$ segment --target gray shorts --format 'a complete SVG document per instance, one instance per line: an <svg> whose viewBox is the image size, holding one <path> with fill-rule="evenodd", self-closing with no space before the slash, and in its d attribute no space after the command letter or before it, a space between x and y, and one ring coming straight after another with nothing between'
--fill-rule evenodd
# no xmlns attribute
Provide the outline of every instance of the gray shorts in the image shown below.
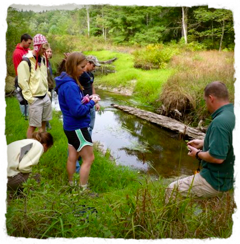
<svg viewBox="0 0 240 244"><path fill-rule="evenodd" d="M31 104L27 105L29 106L29 126L37 127L41 127L43 121L48 121L52 119L52 106L50 98L48 94L45 94L47 95L43 98L35 98L35 101Z"/></svg>

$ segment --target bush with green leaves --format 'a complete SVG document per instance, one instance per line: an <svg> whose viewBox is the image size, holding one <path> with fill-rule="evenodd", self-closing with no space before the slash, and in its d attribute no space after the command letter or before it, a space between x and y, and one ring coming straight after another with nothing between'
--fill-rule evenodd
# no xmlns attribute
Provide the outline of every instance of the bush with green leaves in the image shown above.
<svg viewBox="0 0 240 244"><path fill-rule="evenodd" d="M149 69L159 69L165 68L167 64L171 59L172 57L180 52L178 48L174 46L175 47L165 45L163 44L150 44L143 48L135 51L134 53L133 51L134 59L134 67L148 70Z"/></svg>

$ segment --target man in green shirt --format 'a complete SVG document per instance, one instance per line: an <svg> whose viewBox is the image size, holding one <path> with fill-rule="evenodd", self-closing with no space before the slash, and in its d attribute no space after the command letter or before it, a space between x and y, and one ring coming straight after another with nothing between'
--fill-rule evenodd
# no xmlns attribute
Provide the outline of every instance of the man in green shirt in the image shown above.
<svg viewBox="0 0 240 244"><path fill-rule="evenodd" d="M235 126L235 117L233 109L233 104L229 103L228 91L224 83L216 81L207 85L204 90L204 98L208 110L211 114L213 120L208 128L204 140L196 139L188 142L189 156L194 157L201 161L202 168L200 173L181 179L170 184L166 190L166 202L168 202L171 197L175 197L176 192L177 192L184 196L188 196L190 194L195 197L212 197L220 194L233 188L234 163L235 159L232 142L232 133Z"/></svg>

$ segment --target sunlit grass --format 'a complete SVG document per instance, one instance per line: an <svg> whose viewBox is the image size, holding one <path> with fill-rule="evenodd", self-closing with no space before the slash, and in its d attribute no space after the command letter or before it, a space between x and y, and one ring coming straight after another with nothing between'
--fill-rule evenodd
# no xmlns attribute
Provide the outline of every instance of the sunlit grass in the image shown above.
<svg viewBox="0 0 240 244"><path fill-rule="evenodd" d="M112 51L103 50L105 51L94 51L90 54L97 56L99 60L108 60L114 58L118 59L112 63L115 69L115 73L111 73L105 76L97 77L95 79L95 84L109 87L113 88L118 87L130 87L134 86L133 92L133 96L137 99L141 101L141 103L154 105L160 94L162 90L162 84L164 84L172 73L173 72L171 69L151 70L146 71L141 69L134 68L134 57L129 53L123 53ZM89 54L90 52L86 53Z"/></svg>

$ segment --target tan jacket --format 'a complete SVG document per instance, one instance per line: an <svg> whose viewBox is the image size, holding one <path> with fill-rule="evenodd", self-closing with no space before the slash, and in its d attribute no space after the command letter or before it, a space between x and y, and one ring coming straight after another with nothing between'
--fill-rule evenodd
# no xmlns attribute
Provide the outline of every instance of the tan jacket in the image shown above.
<svg viewBox="0 0 240 244"><path fill-rule="evenodd" d="M45 59L45 65L42 59L41 63L41 67L37 66L37 69L35 70L36 59L34 57L32 53L32 51L29 51L27 55L24 55L30 60L31 64L31 74L29 71L29 66L27 62L23 61L19 64L17 69L19 86L21 87L23 96L27 100L30 105L34 102L36 96L42 96L48 93L50 97L50 93L48 91L47 68L47 64Z"/></svg>
<svg viewBox="0 0 240 244"><path fill-rule="evenodd" d="M32 170L32 166L38 164L40 158L44 151L43 145L41 143L34 139L24 139L22 140L17 141L10 143L7 147L7 156L8 160L7 175L8 177L12 177L16 175L21 172L24 173L30 173ZM31 148L22 159L19 163L21 148L32 143L32 147Z"/></svg>

